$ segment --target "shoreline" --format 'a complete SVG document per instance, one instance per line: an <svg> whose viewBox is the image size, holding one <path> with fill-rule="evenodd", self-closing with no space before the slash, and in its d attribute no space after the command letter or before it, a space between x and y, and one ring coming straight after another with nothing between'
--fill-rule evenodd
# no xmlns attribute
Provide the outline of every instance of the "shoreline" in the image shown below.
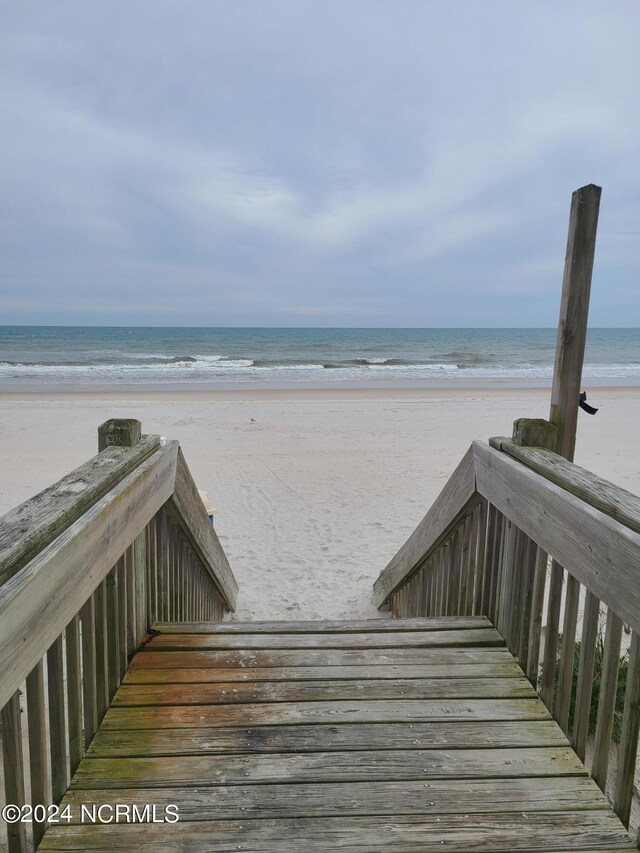
<svg viewBox="0 0 640 853"><path fill-rule="evenodd" d="M451 399L474 399L479 395L494 398L508 398L521 394L534 398L550 399L550 386L536 386L519 384L483 385L444 385L433 386L364 384L347 386L336 383L326 383L315 385L294 386L288 385L254 385L250 387L242 385L208 388L161 387L147 386L135 389L127 388L71 389L61 388L32 390L26 389L0 389L0 400L15 401L19 399L42 401L47 399L77 401L84 400L150 400L157 399L202 401L208 399L238 400L247 399L311 400L316 399L325 400L333 398L345 400L351 397L359 399L389 399L396 397L412 400L430 398L442 400ZM640 385L620 385L616 384L582 385L590 395L605 395L616 398L634 398L640 395Z"/></svg>

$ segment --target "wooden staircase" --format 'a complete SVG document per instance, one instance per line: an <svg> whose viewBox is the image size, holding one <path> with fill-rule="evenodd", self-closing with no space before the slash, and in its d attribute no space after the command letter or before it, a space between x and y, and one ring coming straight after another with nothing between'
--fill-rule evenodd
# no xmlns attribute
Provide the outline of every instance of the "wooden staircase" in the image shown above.
<svg viewBox="0 0 640 853"><path fill-rule="evenodd" d="M71 814L71 822L49 827L39 847L44 850L319 851L531 851L634 850L628 835L490 621L484 615L358 622L266 623L167 623L137 652L60 805ZM102 805L107 818L119 803L132 811L155 805L157 822L140 822L82 823L82 815Z"/></svg>

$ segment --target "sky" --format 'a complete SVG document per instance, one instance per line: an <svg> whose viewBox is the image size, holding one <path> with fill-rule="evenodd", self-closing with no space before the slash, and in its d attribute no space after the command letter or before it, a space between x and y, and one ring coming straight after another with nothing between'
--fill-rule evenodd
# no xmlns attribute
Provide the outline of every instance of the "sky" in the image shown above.
<svg viewBox="0 0 640 853"><path fill-rule="evenodd" d="M271 326L556 326L558 316L571 192L589 182L603 186L590 316L594 326L640 326L640 6L637 1L473 0L99 0L0 1L0 324Z"/></svg>

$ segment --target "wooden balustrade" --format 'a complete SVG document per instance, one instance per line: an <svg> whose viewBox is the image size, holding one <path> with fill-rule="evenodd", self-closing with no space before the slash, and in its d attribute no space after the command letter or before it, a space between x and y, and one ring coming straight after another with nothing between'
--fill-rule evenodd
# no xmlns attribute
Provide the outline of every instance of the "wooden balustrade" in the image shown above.
<svg viewBox="0 0 640 853"><path fill-rule="evenodd" d="M390 604L394 617L486 615L494 622L514 656L602 790L607 793L623 822L628 826L633 795L640 726L640 499L545 449L520 446L510 439L492 439L490 446L475 442L421 523L374 584L375 601L381 607ZM611 757L615 752L617 766L613 772ZM620 711L620 694L625 702Z"/></svg>
<svg viewBox="0 0 640 853"><path fill-rule="evenodd" d="M42 810L59 803L125 673L130 658L144 642L155 622L221 620L226 610L234 609L237 586L177 442L141 435L134 422L107 422L101 433L102 452L72 474L0 519L0 658L0 698L5 802L34 809L32 823L14 823L7 826L9 852L28 850L29 841L37 848L45 829ZM114 446L114 442L132 440L134 446Z"/></svg>

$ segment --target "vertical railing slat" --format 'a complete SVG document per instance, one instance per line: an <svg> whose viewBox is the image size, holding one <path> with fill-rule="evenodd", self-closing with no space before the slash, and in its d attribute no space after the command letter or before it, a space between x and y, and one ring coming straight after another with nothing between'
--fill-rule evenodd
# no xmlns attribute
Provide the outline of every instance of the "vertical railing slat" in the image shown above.
<svg viewBox="0 0 640 853"><path fill-rule="evenodd" d="M615 706L620 658L620 650L623 624L619 617L609 608L607 616L605 642L603 656L601 683L597 714L597 720L593 751L592 776L602 791L606 791L608 769L614 720Z"/></svg>
<svg viewBox="0 0 640 853"><path fill-rule="evenodd" d="M633 631L629 653L629 661L622 724L614 803L614 808L624 825L628 828L633 796L640 729L640 633Z"/></svg>
<svg viewBox="0 0 640 853"><path fill-rule="evenodd" d="M84 747L83 738L83 706L82 667L80 621L79 616L76 615L67 626L65 633L66 659L67 669L67 700L70 773L72 777L83 756Z"/></svg>
<svg viewBox="0 0 640 853"><path fill-rule="evenodd" d="M0 721L2 732L3 765L6 803L20 807L25 804L25 787L21 722L20 692L18 689L0 713ZM26 823L20 821L7 824L7 836L9 853L26 853L27 849Z"/></svg>
<svg viewBox="0 0 640 853"><path fill-rule="evenodd" d="M40 660L28 676L26 680L29 753L31 798L32 806L40 805L46 808L51 802L49 794L49 762L47 744L47 732L44 661ZM46 828L46 822L34 820L33 827L34 846L38 847ZM5 780L7 776L5 768Z"/></svg>
<svg viewBox="0 0 640 853"><path fill-rule="evenodd" d="M57 805L61 800L66 790L69 780L67 758L67 736L65 718L64 671L63 636L61 634L47 651L47 675L49 718L51 786L52 802Z"/></svg>
<svg viewBox="0 0 640 853"><path fill-rule="evenodd" d="M569 718L573 684L574 661L577 621L580 592L580 583L567 571L567 581L565 599L565 607L563 624L556 710L556 719L564 733L568 735Z"/></svg>

